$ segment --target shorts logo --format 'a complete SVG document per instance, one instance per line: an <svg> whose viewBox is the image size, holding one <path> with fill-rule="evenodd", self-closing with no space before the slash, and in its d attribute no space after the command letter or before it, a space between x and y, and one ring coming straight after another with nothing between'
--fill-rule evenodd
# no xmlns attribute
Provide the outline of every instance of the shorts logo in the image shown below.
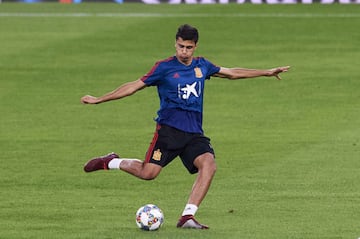
<svg viewBox="0 0 360 239"><path fill-rule="evenodd" d="M194 68L196 78L202 78L203 76L201 69L199 67L195 67L197 68Z"/></svg>
<svg viewBox="0 0 360 239"><path fill-rule="evenodd" d="M160 161L161 159L162 154L160 150L161 149L156 149L158 150L154 151L152 159L156 161Z"/></svg>

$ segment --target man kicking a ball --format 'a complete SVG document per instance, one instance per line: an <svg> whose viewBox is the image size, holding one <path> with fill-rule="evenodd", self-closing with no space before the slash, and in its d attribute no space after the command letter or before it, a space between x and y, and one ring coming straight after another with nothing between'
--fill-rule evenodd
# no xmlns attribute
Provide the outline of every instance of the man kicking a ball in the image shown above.
<svg viewBox="0 0 360 239"><path fill-rule="evenodd" d="M194 57L194 53L197 47L198 37L198 29L186 24L179 27L176 36L175 47L176 51L175 55L157 62L150 71L138 80L126 83L113 91L100 97L87 95L81 98L83 104L97 104L126 97L131 95L149 86L156 86L160 100L160 107L156 121L156 129L150 146L143 161L136 159L123 158L114 153L91 160L84 165L85 172L92 172L98 170L119 169L144 180L151 180L156 178L164 167L174 159L179 156L189 173L197 175L185 208L176 226L182 228L209 229L209 227L198 222L194 216L208 191L216 170L215 155L209 138L204 135L202 127L203 107L203 96L205 80L215 77L227 78L232 80L265 76L273 76L280 80L280 73L288 71L288 66L265 70L238 68L228 68L216 66L203 57Z"/></svg>

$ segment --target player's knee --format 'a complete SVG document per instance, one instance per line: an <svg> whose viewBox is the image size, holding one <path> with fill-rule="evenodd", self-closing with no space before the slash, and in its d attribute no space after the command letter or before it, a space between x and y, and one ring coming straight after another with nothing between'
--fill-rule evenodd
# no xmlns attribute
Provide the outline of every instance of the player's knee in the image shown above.
<svg viewBox="0 0 360 239"><path fill-rule="evenodd" d="M157 176L157 175L149 173L143 173L141 176L142 179L145 180L149 180L147 181L154 180Z"/></svg>
<svg viewBox="0 0 360 239"><path fill-rule="evenodd" d="M214 157L212 154L206 154L196 160L195 163L196 163L195 166L197 166L199 170L203 170L210 174L214 175L216 173L217 167Z"/></svg>
<svg viewBox="0 0 360 239"><path fill-rule="evenodd" d="M217 170L217 166L215 160L213 159L209 160L207 160L208 162L207 161L207 165L206 167L209 173L214 174L215 174Z"/></svg>
<svg viewBox="0 0 360 239"><path fill-rule="evenodd" d="M161 170L161 168L156 168L158 167L154 168L146 167L147 168L143 168L140 174L140 178L144 180L152 180L156 178L159 174Z"/></svg>

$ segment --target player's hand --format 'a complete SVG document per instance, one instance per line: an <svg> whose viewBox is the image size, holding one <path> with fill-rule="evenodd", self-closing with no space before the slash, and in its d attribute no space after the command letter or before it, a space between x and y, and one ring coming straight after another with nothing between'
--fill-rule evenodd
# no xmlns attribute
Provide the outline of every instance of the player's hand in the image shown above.
<svg viewBox="0 0 360 239"><path fill-rule="evenodd" d="M274 68L269 70L270 72L269 76L274 76L279 80L281 80L281 78L279 74L283 72L287 72L289 70L290 66L282 66L284 67L280 67Z"/></svg>
<svg viewBox="0 0 360 239"><path fill-rule="evenodd" d="M97 99L98 98L90 95L85 95L87 96L83 96L81 99L81 102L84 104L96 104L98 103Z"/></svg>

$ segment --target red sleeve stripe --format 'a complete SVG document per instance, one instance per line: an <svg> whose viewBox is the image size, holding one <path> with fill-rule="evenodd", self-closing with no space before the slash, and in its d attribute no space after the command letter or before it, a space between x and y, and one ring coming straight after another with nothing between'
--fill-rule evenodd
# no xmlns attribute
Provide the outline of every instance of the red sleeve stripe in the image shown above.
<svg viewBox="0 0 360 239"><path fill-rule="evenodd" d="M143 82L150 76L152 75L155 70L156 70L160 63L161 62L157 62L151 69L148 73L144 75L141 79Z"/></svg>
<svg viewBox="0 0 360 239"><path fill-rule="evenodd" d="M161 63L170 61L175 58L174 57L173 55L172 57L170 57L164 60L156 62L156 63L147 74L144 75L141 79L143 82L148 79L149 75L150 77L158 67L160 64Z"/></svg>

